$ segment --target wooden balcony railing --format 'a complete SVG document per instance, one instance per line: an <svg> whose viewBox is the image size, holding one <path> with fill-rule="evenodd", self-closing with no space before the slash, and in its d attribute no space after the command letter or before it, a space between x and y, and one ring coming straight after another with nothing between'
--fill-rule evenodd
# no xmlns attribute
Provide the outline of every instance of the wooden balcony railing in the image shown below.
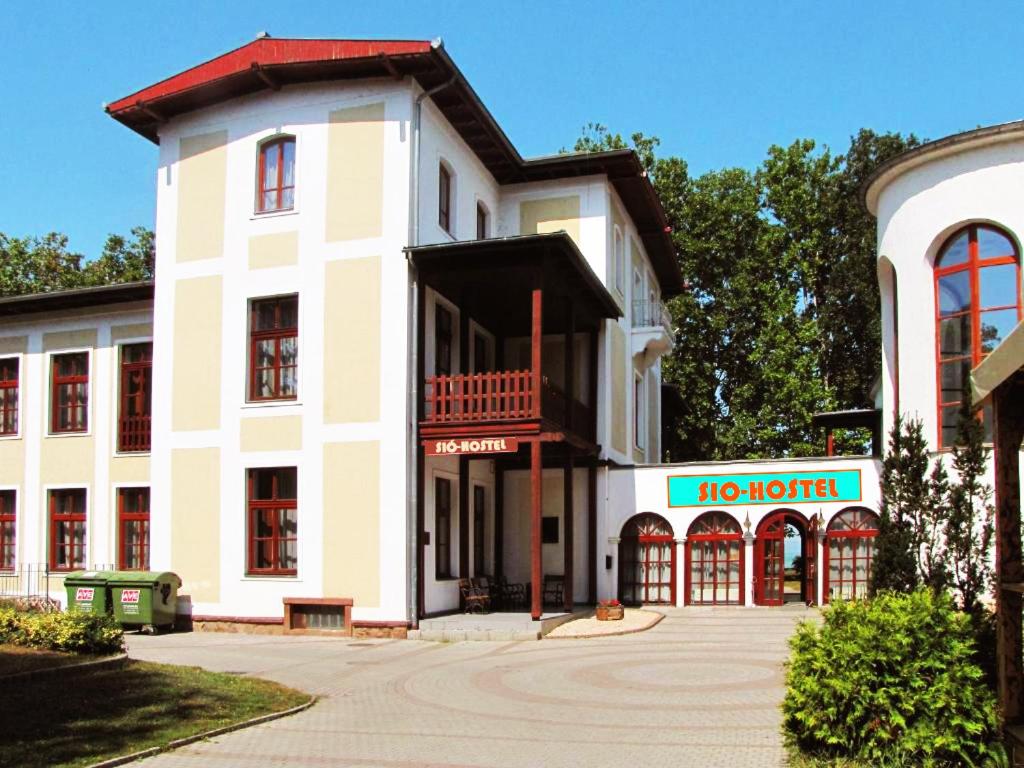
<svg viewBox="0 0 1024 768"><path fill-rule="evenodd" d="M148 452L151 448L151 416L146 415L142 416L130 416L121 418L119 422L118 437L118 451L123 452Z"/></svg>
<svg viewBox="0 0 1024 768"><path fill-rule="evenodd" d="M433 376L427 378L425 392L425 422L432 424L452 424L535 418L532 372L526 370ZM575 399L569 398L545 377L542 381L541 400L541 416L563 425L572 424L573 431L592 439L594 432L592 410Z"/></svg>

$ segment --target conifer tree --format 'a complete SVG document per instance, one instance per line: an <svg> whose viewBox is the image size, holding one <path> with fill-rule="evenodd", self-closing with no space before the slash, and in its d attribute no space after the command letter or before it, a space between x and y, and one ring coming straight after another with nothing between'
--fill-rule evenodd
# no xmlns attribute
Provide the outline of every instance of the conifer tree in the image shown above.
<svg viewBox="0 0 1024 768"><path fill-rule="evenodd" d="M965 396L960 408L952 462L956 477L949 485L943 512L945 517L944 536L947 549L951 584L962 609L976 617L983 613L981 599L991 582L990 556L994 538L994 512L992 488L984 482L988 452L984 444L984 427L973 411L967 395L972 391L966 382L964 389Z"/></svg>
<svg viewBox="0 0 1024 768"><path fill-rule="evenodd" d="M915 545L914 519L923 507L928 496L928 459L919 423L913 420L905 426L901 415L897 414L889 439L888 449L883 462L881 482L881 510L878 535L875 540L869 592L873 595L883 591L910 591L919 584L918 560Z"/></svg>

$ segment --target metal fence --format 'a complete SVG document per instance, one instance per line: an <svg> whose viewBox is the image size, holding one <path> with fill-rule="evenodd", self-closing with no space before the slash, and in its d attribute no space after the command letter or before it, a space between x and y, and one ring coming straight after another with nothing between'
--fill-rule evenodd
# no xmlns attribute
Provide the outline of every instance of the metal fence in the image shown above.
<svg viewBox="0 0 1024 768"><path fill-rule="evenodd" d="M47 563L35 564L19 564L14 570L0 571L0 598L28 598L58 596L63 594L66 571L54 571ZM89 570L115 570L114 566L106 564L95 564Z"/></svg>

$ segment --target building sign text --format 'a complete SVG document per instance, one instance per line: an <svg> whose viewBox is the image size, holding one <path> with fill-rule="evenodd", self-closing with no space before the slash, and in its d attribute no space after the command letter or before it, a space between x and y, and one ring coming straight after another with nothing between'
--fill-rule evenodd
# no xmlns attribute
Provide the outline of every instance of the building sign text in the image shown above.
<svg viewBox="0 0 1024 768"><path fill-rule="evenodd" d="M518 448L518 438L510 437L499 437L497 438L475 438L471 439L429 440L424 443L426 456L447 455L503 453L517 452Z"/></svg>
<svg viewBox="0 0 1024 768"><path fill-rule="evenodd" d="M794 472L721 475L672 476L668 478L668 507L679 507L824 502L853 502L862 500L860 470L824 470Z"/></svg>

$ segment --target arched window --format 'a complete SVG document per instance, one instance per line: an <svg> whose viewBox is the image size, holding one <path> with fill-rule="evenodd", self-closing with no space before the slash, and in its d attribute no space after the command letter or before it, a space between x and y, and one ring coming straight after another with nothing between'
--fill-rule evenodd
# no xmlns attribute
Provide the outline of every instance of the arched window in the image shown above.
<svg viewBox="0 0 1024 768"><path fill-rule="evenodd" d="M878 518L873 512L860 508L851 508L842 511L829 523L826 535L825 560L825 589L826 599L842 598L849 599L865 597L868 589L875 538L878 533Z"/></svg>
<svg viewBox="0 0 1024 768"><path fill-rule="evenodd" d="M257 209L259 213L290 210L294 207L295 175L295 137L285 135L260 144L259 155Z"/></svg>
<svg viewBox="0 0 1024 768"><path fill-rule="evenodd" d="M963 386L967 372L974 367L1005 338L1021 318L1021 280L1019 255L1013 241L1003 232L990 226L970 225L953 234L942 247L935 262L935 290L936 296L938 417L940 428L940 447L950 447L955 439L959 405L964 397Z"/></svg>
<svg viewBox="0 0 1024 768"><path fill-rule="evenodd" d="M723 512L708 512L698 517L690 527L687 535L686 592L688 605L742 604L743 600L742 583L742 533L739 523L731 516Z"/></svg>
<svg viewBox="0 0 1024 768"><path fill-rule="evenodd" d="M652 513L645 513L633 517L623 526L619 550L620 599L626 604L673 604L675 599L674 587L675 577L675 549L672 527L663 517Z"/></svg>

